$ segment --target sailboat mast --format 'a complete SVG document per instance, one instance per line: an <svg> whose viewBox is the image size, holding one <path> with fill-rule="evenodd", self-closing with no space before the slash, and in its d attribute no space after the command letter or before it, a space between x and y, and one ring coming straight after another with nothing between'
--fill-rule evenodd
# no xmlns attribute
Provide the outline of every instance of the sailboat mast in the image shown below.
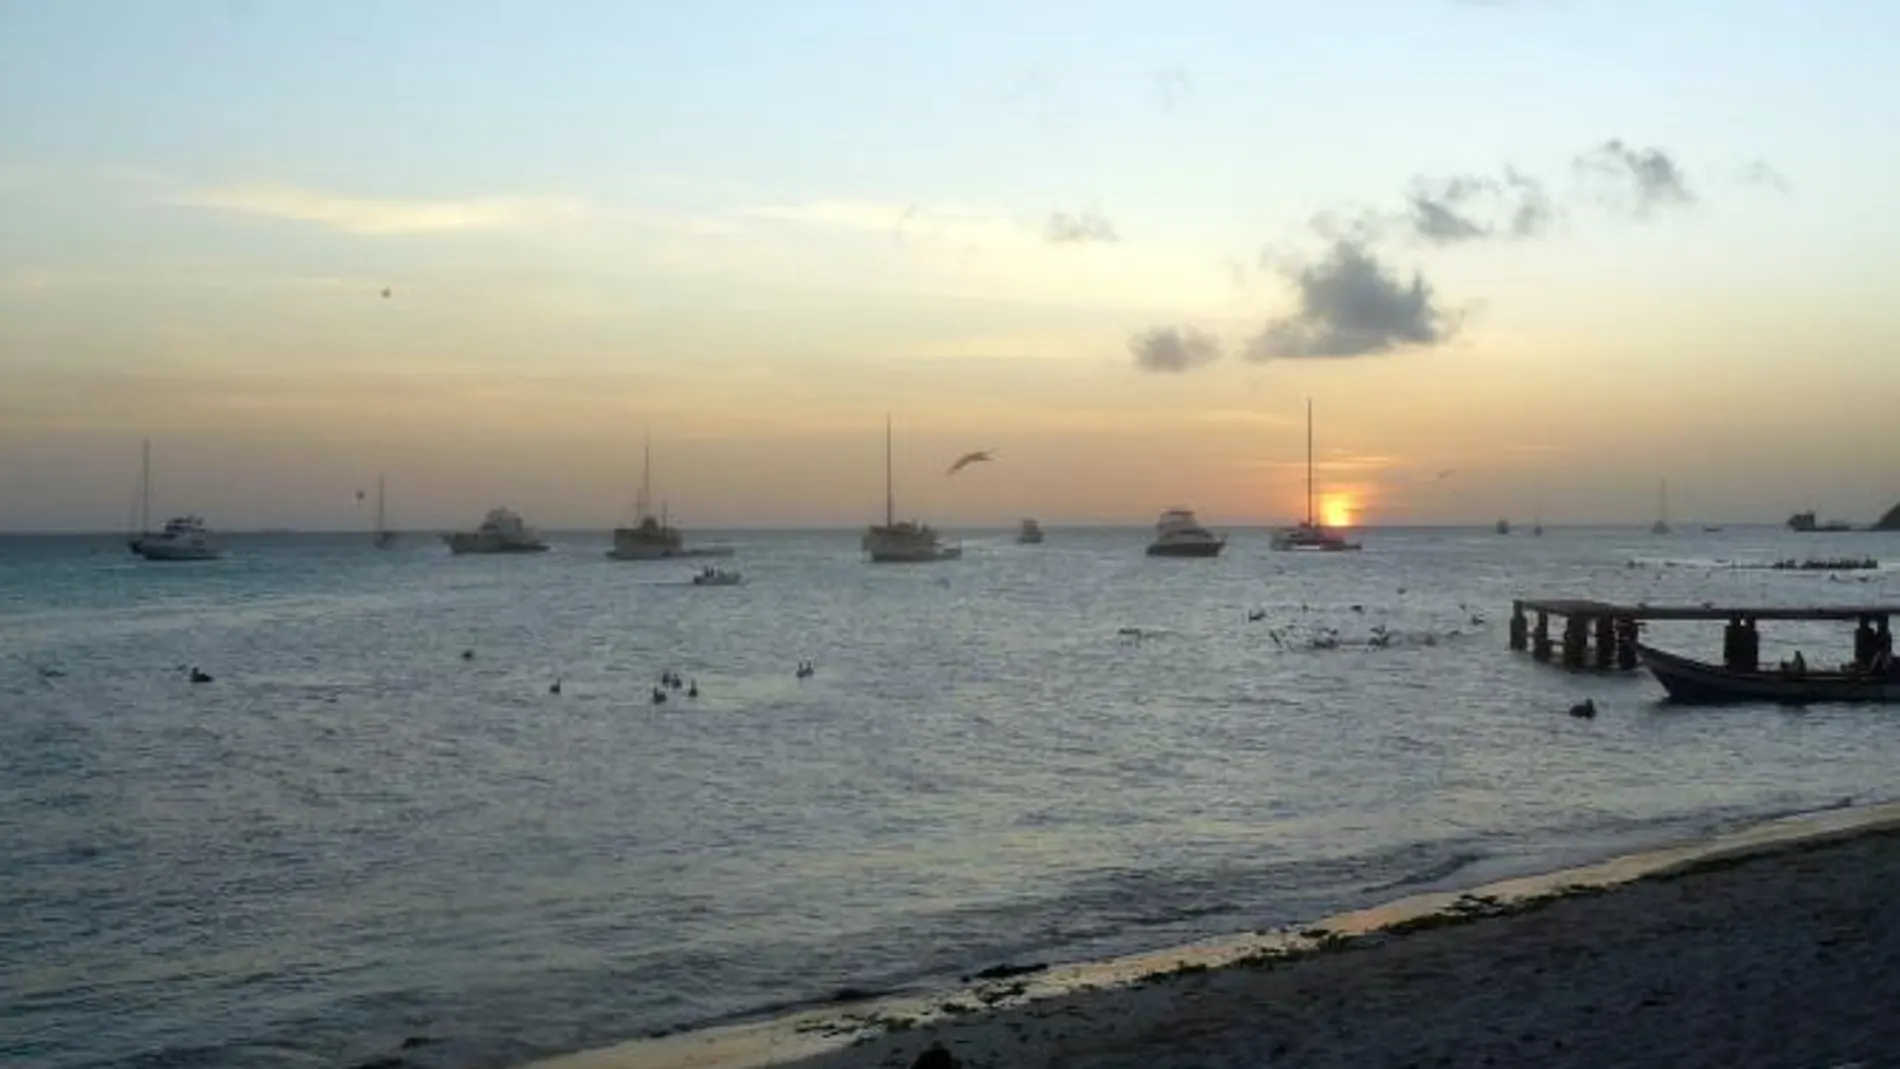
<svg viewBox="0 0 1900 1069"><path fill-rule="evenodd" d="M892 429L891 416L887 412L886 439L886 527L894 525L894 506L892 452Z"/></svg>
<svg viewBox="0 0 1900 1069"><path fill-rule="evenodd" d="M649 430L645 435L643 453L643 469L641 486L636 504L637 521L643 521L649 515L650 501L651 453L651 436Z"/></svg>
<svg viewBox="0 0 1900 1069"><path fill-rule="evenodd" d="M1306 519L1308 526L1312 526L1315 520L1314 505L1313 452L1313 433L1312 402L1309 396L1307 401L1306 486Z"/></svg>
<svg viewBox="0 0 1900 1069"><path fill-rule="evenodd" d="M385 527L385 494L386 490L384 474L379 472L376 505L374 535L379 542L383 539Z"/></svg>

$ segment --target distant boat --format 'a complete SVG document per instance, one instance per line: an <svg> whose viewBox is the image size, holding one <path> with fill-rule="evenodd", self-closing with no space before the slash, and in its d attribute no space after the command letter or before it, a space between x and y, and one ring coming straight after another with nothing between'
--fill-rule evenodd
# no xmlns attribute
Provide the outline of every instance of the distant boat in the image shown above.
<svg viewBox="0 0 1900 1069"><path fill-rule="evenodd" d="M1659 493L1659 512L1657 520L1652 524L1650 530L1652 534L1665 535L1672 533L1672 529L1668 521L1668 488L1666 479L1661 481Z"/></svg>
<svg viewBox="0 0 1900 1069"><path fill-rule="evenodd" d="M1533 536L1541 537L1544 533L1544 526L1542 522L1542 510L1543 498L1541 490L1537 496L1534 512L1534 521L1532 531Z"/></svg>
<svg viewBox="0 0 1900 1069"><path fill-rule="evenodd" d="M1770 671L1733 669L1678 656L1638 643L1635 650L1640 660L1663 686L1671 700L1687 704L1722 704L1752 702L1772 702L1798 704L1829 702L1900 702L1900 676L1889 673L1847 672L1808 669L1798 674Z"/></svg>
<svg viewBox="0 0 1900 1069"><path fill-rule="evenodd" d="M1503 518L1499 518L1495 524L1495 532L1500 535L1508 535L1511 531L1511 525L1507 519Z"/></svg>
<svg viewBox="0 0 1900 1069"><path fill-rule="evenodd" d="M1307 404L1306 479L1306 518L1301 524L1275 531L1271 537L1271 549L1282 551L1318 551L1331 552L1360 550L1361 546L1325 529L1318 521L1314 508L1313 435L1312 404L1309 397Z"/></svg>
<svg viewBox="0 0 1900 1069"><path fill-rule="evenodd" d="M708 566L694 576L692 581L694 586L731 586L740 585L743 580L742 573L735 570L726 570Z"/></svg>
<svg viewBox="0 0 1900 1069"><path fill-rule="evenodd" d="M651 441L649 435L644 449L641 487L636 501L637 525L632 527L617 527L613 532L613 547L607 554L614 559L635 561L686 558L727 557L733 555L732 548L718 546L688 547L680 530L668 524L663 505L657 518L651 511Z"/></svg>
<svg viewBox="0 0 1900 1069"><path fill-rule="evenodd" d="M379 549L391 548L397 541L397 533L387 529L385 509L386 490L385 477L379 472L377 487L375 511L375 523L373 537L373 545Z"/></svg>
<svg viewBox="0 0 1900 1069"><path fill-rule="evenodd" d="M150 516L151 482L150 443L148 438L142 443L140 484L135 508L137 528L128 535L128 547L134 554L151 561L198 561L215 560L222 556L222 547L200 516L191 514L170 518L157 533L151 530Z"/></svg>
<svg viewBox="0 0 1900 1069"><path fill-rule="evenodd" d="M1021 521L1016 540L1019 544L1031 545L1042 544L1044 540L1044 533L1037 520L1029 517Z"/></svg>
<svg viewBox="0 0 1900 1069"><path fill-rule="evenodd" d="M1818 524L1815 511L1811 510L1794 514L1788 518L1787 525L1793 531L1807 533L1836 533L1850 531L1852 526L1845 521L1833 520Z"/></svg>
<svg viewBox="0 0 1900 1069"><path fill-rule="evenodd" d="M1225 539L1209 531L1198 523L1193 512L1184 508L1172 508L1163 512L1156 525L1156 535L1145 551L1151 556L1194 558L1208 558L1217 556L1225 546Z"/></svg>
<svg viewBox="0 0 1900 1069"><path fill-rule="evenodd" d="M528 527L519 515L504 507L490 509L475 532L457 532L442 536L454 555L475 554L511 554L545 552L548 547L532 529Z"/></svg>
<svg viewBox="0 0 1900 1069"><path fill-rule="evenodd" d="M895 520L892 456L892 432L890 418L887 414L886 439L886 511L883 525L869 525L861 539L861 548L871 563L925 563L961 558L961 546L944 544L939 534L927 524Z"/></svg>

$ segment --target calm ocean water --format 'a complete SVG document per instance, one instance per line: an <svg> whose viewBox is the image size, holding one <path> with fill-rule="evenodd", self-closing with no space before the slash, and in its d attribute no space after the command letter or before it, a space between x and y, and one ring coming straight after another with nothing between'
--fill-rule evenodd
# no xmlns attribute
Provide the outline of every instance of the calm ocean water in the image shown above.
<svg viewBox="0 0 1900 1069"><path fill-rule="evenodd" d="M378 553L361 536L240 537L224 562L158 566L131 560L118 538L0 538L0 1064L28 1066L347 1066L427 1035L413 1065L487 1066L820 999L839 989L928 985L1005 960L1082 958L1287 922L1420 890L1530 871L1795 809L1889 797L1900 718L1864 708L1669 710L1647 676L1568 677L1505 650L1511 596L1784 602L1900 600L1895 570L1842 576L1724 569L1715 561L1895 553L1893 535L1798 535L1766 528L1715 533L1372 531L1359 555L1283 556L1244 530L1218 561L1148 560L1142 530L1054 530L1041 548L971 535L964 560L916 568L860 564L854 532L731 534L747 586L694 589L688 564L608 562L604 535L555 536L555 552L532 558L451 558L432 540ZM1763 654L1847 655L1846 627L1768 626ZM1657 628L1657 643L1715 657L1719 625ZM649 691L666 667L697 679L702 696L652 705ZM1588 723L1563 714L1586 694L1602 712ZM1323 628L1337 629L1338 648L1312 648ZM217 677L193 687L185 664Z"/></svg>

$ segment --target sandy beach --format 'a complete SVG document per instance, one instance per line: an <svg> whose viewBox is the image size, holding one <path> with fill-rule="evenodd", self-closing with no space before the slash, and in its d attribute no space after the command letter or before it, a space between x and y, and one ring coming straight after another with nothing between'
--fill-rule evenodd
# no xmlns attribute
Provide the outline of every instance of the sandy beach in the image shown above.
<svg viewBox="0 0 1900 1069"><path fill-rule="evenodd" d="M640 1069L793 1065L805 1069L938 1069L1316 1066L1784 1066L1796 1069L1900 1064L1900 832L1900 806L1822 812L1760 825L1724 837L1455 894L1426 895L1330 919L1323 926L1203 948L1180 948L1080 973L1051 969L995 978L936 1000L821 1011L759 1024L566 1056L544 1063L549 1069Z"/></svg>
<svg viewBox="0 0 1900 1069"><path fill-rule="evenodd" d="M1889 831L1652 878L1601 894L1567 897L1521 913L1400 935L1371 936L1358 945L1294 962L1176 974L1127 989L1097 992L880 1037L838 1053L796 1063L809 1069L1036 1067L1471 1066L1753 1066L1822 1067L1900 1063L1900 900L1900 833ZM948 1053L918 1059L935 1044Z"/></svg>

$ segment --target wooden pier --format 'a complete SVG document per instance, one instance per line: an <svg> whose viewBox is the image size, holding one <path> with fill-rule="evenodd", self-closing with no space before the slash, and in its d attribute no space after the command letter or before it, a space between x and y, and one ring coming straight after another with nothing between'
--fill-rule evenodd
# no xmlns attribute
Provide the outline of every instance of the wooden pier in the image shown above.
<svg viewBox="0 0 1900 1069"><path fill-rule="evenodd" d="M1728 667L1754 670L1759 662L1758 621L1858 621L1862 626L1856 630L1856 661L1870 660L1875 643L1890 642L1889 620L1900 615L1900 605L1870 605L1786 607L1704 605L1692 606L1625 605L1584 599L1514 600L1509 627L1511 649L1530 652L1535 660L1578 671L1586 668L1632 670L1637 666L1636 643L1641 624L1648 621L1725 621L1724 662ZM1551 618L1561 621L1561 637L1552 640Z"/></svg>

